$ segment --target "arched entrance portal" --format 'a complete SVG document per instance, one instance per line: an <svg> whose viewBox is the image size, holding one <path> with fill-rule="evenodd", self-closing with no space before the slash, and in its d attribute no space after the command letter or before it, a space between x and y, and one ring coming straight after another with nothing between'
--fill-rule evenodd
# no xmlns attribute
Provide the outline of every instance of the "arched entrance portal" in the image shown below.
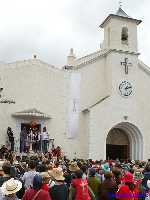
<svg viewBox="0 0 150 200"><path fill-rule="evenodd" d="M121 160L125 160L129 159L140 160L143 158L143 139L141 134L138 128L134 125L128 122L122 122L113 127L109 132L106 139L106 159L114 159L118 158Z"/></svg>

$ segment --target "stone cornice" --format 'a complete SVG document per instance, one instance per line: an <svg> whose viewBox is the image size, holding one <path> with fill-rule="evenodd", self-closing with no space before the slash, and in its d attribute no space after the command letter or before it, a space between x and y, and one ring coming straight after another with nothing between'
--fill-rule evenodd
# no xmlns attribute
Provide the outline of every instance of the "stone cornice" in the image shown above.
<svg viewBox="0 0 150 200"><path fill-rule="evenodd" d="M133 21L134 22L138 25L143 21L129 17L116 15L117 14L111 14L101 23L100 27L103 28L104 28L105 25L109 22L111 18L117 18L123 20Z"/></svg>
<svg viewBox="0 0 150 200"><path fill-rule="evenodd" d="M39 59L29 59L27 60L17 61L9 63L0 64L1 69L2 67L7 68L13 68L11 69L18 68L24 66L28 67L32 65L33 66L40 66L44 67L43 66L49 70L52 69L50 70L57 71L64 71L60 68L56 67L53 65L51 65Z"/></svg>
<svg viewBox="0 0 150 200"><path fill-rule="evenodd" d="M88 58L89 57L85 57L85 61L83 58L83 61L79 64L78 64L73 68L75 69L79 69L87 65L88 64L94 63L95 62L100 58L105 57L109 52L110 54L111 50L103 50L99 51L99 52L92 55L92 57Z"/></svg>
<svg viewBox="0 0 150 200"><path fill-rule="evenodd" d="M150 68L146 65L140 60L139 61L138 65L140 69L147 73L149 76L150 74Z"/></svg>
<svg viewBox="0 0 150 200"><path fill-rule="evenodd" d="M138 55L136 56L140 55L140 54L136 52L126 51L115 49L104 49L106 50L102 50L89 55L81 58L82 59L84 60L79 64L78 64L75 66L74 66L73 70L76 70L86 66L86 65L91 64L95 62L99 59L106 56L110 53L112 52L123 53L127 54Z"/></svg>
<svg viewBox="0 0 150 200"><path fill-rule="evenodd" d="M111 96L109 95L108 95L103 98L99 100L94 104L90 106L89 107L84 109L84 110L81 111L83 112L91 111L89 110L94 107L100 103L104 101Z"/></svg>

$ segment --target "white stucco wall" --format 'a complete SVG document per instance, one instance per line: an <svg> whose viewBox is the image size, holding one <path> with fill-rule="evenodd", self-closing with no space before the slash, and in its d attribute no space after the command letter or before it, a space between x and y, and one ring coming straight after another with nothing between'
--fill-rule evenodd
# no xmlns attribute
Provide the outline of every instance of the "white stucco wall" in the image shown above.
<svg viewBox="0 0 150 200"><path fill-rule="evenodd" d="M150 108L149 104L150 94L147 92L149 87L150 82L150 78L148 73L146 73L138 67L138 61L137 56L132 55L128 55L129 59L132 63L132 67L129 70L129 74L125 75L123 67L120 65L120 61L127 55L123 54L113 53L108 55L107 62L107 67L109 68L112 82L111 83L112 92L111 96L99 104L90 109L90 144L89 157L97 159L106 159L106 139L109 131L116 125L122 122L128 122L138 127L143 137L143 146L144 144L143 153L143 157L145 160L148 156L149 150L149 145L150 139L149 134L150 126L149 122L150 114ZM118 87L122 80L128 80L133 86L133 94L127 98L121 96ZM124 116L128 116L127 120L124 119Z"/></svg>
<svg viewBox="0 0 150 200"><path fill-rule="evenodd" d="M35 108L40 111L50 115L51 119L46 121L41 120L42 126L46 125L50 135L50 138L55 138L55 144L61 146L65 149L65 143L63 142L65 137L66 128L67 104L66 98L68 94L69 84L69 73L53 68L42 62L38 60L31 60L27 61L19 62L1 66L0 71L1 77L1 81L3 85L4 89L2 93L3 96L14 98L17 104L1 104L0 115L1 123L0 130L2 137L0 144L3 144L5 140L6 130L9 125L14 131L16 138L20 131L20 127L17 123L26 122L30 122L31 119L16 119L11 116L14 112L22 111L28 109Z"/></svg>
<svg viewBox="0 0 150 200"><path fill-rule="evenodd" d="M81 73L81 86L80 101L81 111L96 103L101 100L101 98L108 95L107 85L104 83L108 82L106 81L107 77L107 74L105 66L105 57L101 57L103 58L99 58L96 62L93 62L84 66L80 69L79 68L78 72Z"/></svg>

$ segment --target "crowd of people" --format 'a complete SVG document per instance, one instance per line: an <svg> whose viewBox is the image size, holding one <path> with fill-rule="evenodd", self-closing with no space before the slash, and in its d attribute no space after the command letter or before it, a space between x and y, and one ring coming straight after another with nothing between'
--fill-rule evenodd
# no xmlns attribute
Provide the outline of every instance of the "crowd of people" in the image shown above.
<svg viewBox="0 0 150 200"><path fill-rule="evenodd" d="M46 127L43 127L42 132L40 127L36 125L32 126L29 123L29 126L23 126L21 131L20 134L20 153L28 153L32 151L35 152L41 152L45 153L48 151L49 147L49 135L47 130ZM7 143L12 152L13 150L14 152L15 143L15 139L13 131L11 127L8 127L7 130ZM53 142L52 140L52 144L53 146Z"/></svg>
<svg viewBox="0 0 150 200"><path fill-rule="evenodd" d="M43 151L41 152L46 153L48 151L49 145L49 135L47 131L46 127L43 127L43 128L42 132L39 127L36 127L36 126L28 129L24 126L20 133L20 150L21 154L23 152L28 153L30 151L38 152Z"/></svg>
<svg viewBox="0 0 150 200"><path fill-rule="evenodd" d="M56 148L54 152L39 153L29 156L22 155L18 156L13 152L8 150L3 146L0 150L1 154L0 167L0 200L16 200L20 199L25 200L42 200L40 199L49 200L116 200L142 200L149 199L150 193L150 160L146 162L142 161L127 161L122 163L118 160L110 160L104 161L102 160L98 161L78 159L70 160L60 154L60 147Z"/></svg>

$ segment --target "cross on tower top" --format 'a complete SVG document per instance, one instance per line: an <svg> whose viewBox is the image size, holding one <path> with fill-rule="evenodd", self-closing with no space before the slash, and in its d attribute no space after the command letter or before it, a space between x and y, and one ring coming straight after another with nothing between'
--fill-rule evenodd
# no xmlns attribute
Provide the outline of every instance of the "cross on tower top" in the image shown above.
<svg viewBox="0 0 150 200"><path fill-rule="evenodd" d="M119 1L119 8L123 8L122 7L123 2L121 1Z"/></svg>

